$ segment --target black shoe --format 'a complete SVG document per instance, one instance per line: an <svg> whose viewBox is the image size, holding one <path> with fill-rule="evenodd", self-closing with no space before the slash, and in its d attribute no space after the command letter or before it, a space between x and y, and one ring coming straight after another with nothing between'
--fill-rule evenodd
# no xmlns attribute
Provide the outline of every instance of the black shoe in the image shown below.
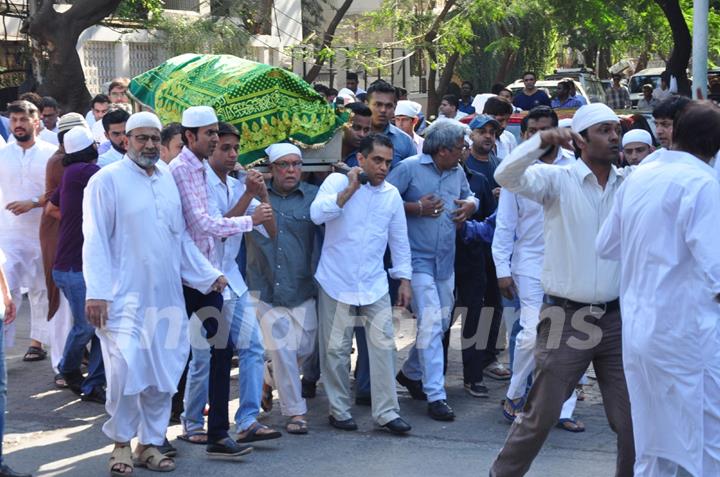
<svg viewBox="0 0 720 477"><path fill-rule="evenodd" d="M471 396L481 398L488 398L489 396L488 388L484 385L480 383L465 383L464 385L465 389Z"/></svg>
<svg viewBox="0 0 720 477"><path fill-rule="evenodd" d="M8 466L4 464L0 465L0 477L32 477L31 474L23 473L19 473L15 471Z"/></svg>
<svg viewBox="0 0 720 477"><path fill-rule="evenodd" d="M75 394L82 397L82 391L81 387L84 380L83 374L79 371L68 373L60 373L64 379L67 385L67 388L71 390Z"/></svg>
<svg viewBox="0 0 720 477"><path fill-rule="evenodd" d="M307 381L303 379L301 382L301 396L304 398L316 398L316 389L317 385L315 382Z"/></svg>
<svg viewBox="0 0 720 477"><path fill-rule="evenodd" d="M371 396L369 395L357 395L355 399L355 404L361 406L371 406Z"/></svg>
<svg viewBox="0 0 720 477"><path fill-rule="evenodd" d="M106 392L100 387L96 387L89 393L83 393L81 396L81 400L87 402L93 402L101 404L105 404L106 400Z"/></svg>
<svg viewBox="0 0 720 477"><path fill-rule="evenodd" d="M358 429L358 427L352 417L346 420L336 420L333 416L329 416L329 421L330 425L338 429L349 431L354 431Z"/></svg>
<svg viewBox="0 0 720 477"><path fill-rule="evenodd" d="M177 449L169 443L168 439L166 437L164 441L164 442L161 446L157 446L158 451L162 454L167 457L175 457L177 454Z"/></svg>
<svg viewBox="0 0 720 477"><path fill-rule="evenodd" d="M206 454L210 459L227 460L236 460L253 451L253 446L247 445L239 444L229 437L226 437L213 443L209 443L206 447Z"/></svg>
<svg viewBox="0 0 720 477"><path fill-rule="evenodd" d="M431 418L440 421L451 421L455 419L455 415L452 409L445 400L436 400L438 401L428 402L428 413Z"/></svg>
<svg viewBox="0 0 720 477"><path fill-rule="evenodd" d="M394 434L405 434L411 430L411 427L403 418L399 417L381 426L387 429Z"/></svg>
<svg viewBox="0 0 720 477"><path fill-rule="evenodd" d="M180 412L171 412L171 416L170 417L169 422L171 425L176 424L181 424L181 417L182 411Z"/></svg>
<svg viewBox="0 0 720 477"><path fill-rule="evenodd" d="M415 380L408 378L401 370L396 377L397 382L403 386L406 387L410 394L413 400L427 401L427 396L423 390L422 380Z"/></svg>

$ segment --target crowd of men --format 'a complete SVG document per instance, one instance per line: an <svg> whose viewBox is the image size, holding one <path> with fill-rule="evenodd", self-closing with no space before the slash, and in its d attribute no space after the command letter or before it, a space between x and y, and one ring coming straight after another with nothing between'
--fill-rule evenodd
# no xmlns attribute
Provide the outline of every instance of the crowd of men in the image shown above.
<svg viewBox="0 0 720 477"><path fill-rule="evenodd" d="M524 74L525 90L515 97L502 85L475 97L466 81L459 97L443 97L438 119L429 124L419 103L406 99L407 93L380 79L361 91L356 74L336 96L352 114L342 133L342 173L303 173L303 151L287 141L266 148L268 172L238 166L241 133L207 106L187 107L180 123L163 124L152 111L131 112L125 79L112 81L107 94L94 97L87 115L61 114L56 100L29 94L9 104L0 131L7 144L0 149L0 285L6 318L0 324L0 417L5 409L4 346L12 346L17 308L27 292L31 321L27 362L49 360L55 372L54 385L104 406L109 417L101 430L115 444L107 466L112 476L129 476L137 466L160 472L174 471L177 449L165 438L169 422L182 423L182 442L204 445L209 459L238 460L252 451L252 443L283 437L283 432L258 422L260 411L272 412L275 389L287 434L308 434L307 400L315 397L319 379L328 400L328 425L348 432L358 429L352 406L370 406L375 424L395 435L406 435L412 427L402 416L396 385L405 387L413 399L426 401L428 417L442 422L456 419L447 397L445 380L451 323L460 318L464 389L473 397L488 398L485 377L509 382L500 413L513 425L489 473L494 477L525 475L553 425L570 432L584 432L584 424L573 416L588 366L594 367L610 427L617 435L617 476L676 476L680 467L694 476L720 476L720 334L720 252L714 240L720 230L720 160L720 110L714 103L672 95L653 106L654 130L640 118L622 119L604 103L581 104L570 84L564 84L552 101L534 86L535 74ZM404 363L397 363L393 318L399 314L416 320L416 338ZM230 372L235 356L239 367L239 405L230 434ZM505 127L516 109L524 109L520 141ZM510 369L498 362L503 321L508 334ZM578 108L571 119L559 120L554 108ZM350 376L353 340L358 351L353 391ZM27 476L0 461L0 476Z"/></svg>

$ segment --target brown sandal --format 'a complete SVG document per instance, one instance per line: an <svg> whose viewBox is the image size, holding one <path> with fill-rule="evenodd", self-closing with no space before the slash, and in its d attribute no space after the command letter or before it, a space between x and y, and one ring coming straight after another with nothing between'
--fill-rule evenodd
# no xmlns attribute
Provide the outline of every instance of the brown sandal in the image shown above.
<svg viewBox="0 0 720 477"><path fill-rule="evenodd" d="M123 447L115 447L112 452L109 461L109 469L111 477L123 477L132 476L134 471L134 464L132 456L132 452L129 446L125 446ZM131 470L128 472L122 472L114 468L122 464Z"/></svg>
<svg viewBox="0 0 720 477"><path fill-rule="evenodd" d="M162 472L169 472L174 471L176 467L175 464L174 459L163 454L154 446L149 446L140 455L135 457L134 461L135 467L146 468L151 471ZM168 461L172 464L170 465L163 466L162 463Z"/></svg>

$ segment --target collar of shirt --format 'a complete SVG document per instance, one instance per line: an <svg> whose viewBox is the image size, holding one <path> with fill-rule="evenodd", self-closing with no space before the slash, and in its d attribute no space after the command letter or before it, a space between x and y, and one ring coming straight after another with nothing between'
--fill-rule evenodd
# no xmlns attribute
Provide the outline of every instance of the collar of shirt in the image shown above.
<svg viewBox="0 0 720 477"><path fill-rule="evenodd" d="M658 156L656 160L659 162L681 162L690 167L694 167L710 174L715 174L715 170L717 169L717 162L715 165L715 169L707 163L693 155L685 152L672 150L665 150L663 154Z"/></svg>
<svg viewBox="0 0 720 477"><path fill-rule="evenodd" d="M592 181L593 179L597 185L598 183L597 179L582 159L579 159L571 166L581 184L583 182L590 176L592 176ZM613 164L611 168L608 179L605 189L607 189L613 185L617 179L618 176L616 168Z"/></svg>
<svg viewBox="0 0 720 477"><path fill-rule="evenodd" d="M204 169L203 161L198 158L187 146L183 146L181 151L177 158L195 170L200 170Z"/></svg>
<svg viewBox="0 0 720 477"><path fill-rule="evenodd" d="M226 177L226 182L223 182L221 179L208 163L205 163L204 169L205 169L207 181L213 187L221 186L225 188L230 191L234 191L237 180L228 174Z"/></svg>

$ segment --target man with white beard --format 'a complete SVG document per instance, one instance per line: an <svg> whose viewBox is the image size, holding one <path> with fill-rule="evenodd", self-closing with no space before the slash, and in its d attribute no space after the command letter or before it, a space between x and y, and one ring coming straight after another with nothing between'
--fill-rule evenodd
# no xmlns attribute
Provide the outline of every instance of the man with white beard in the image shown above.
<svg viewBox="0 0 720 477"><path fill-rule="evenodd" d="M188 357L189 345L182 282L203 292L222 290L228 282L199 251L185 230L179 193L168 167L159 160L161 122L153 113L143 112L132 115L126 124L128 151L124 158L102 169L88 182L83 201L83 271L87 285L86 317L95 326L101 342L107 377L107 394L106 409L111 418L103 426L104 433L116 443L109 462L111 475L120 476L132 473L134 465L158 471L174 470L175 462L156 449L163 444L171 410L171 399ZM135 455L131 453L130 442L136 436L139 442Z"/></svg>

